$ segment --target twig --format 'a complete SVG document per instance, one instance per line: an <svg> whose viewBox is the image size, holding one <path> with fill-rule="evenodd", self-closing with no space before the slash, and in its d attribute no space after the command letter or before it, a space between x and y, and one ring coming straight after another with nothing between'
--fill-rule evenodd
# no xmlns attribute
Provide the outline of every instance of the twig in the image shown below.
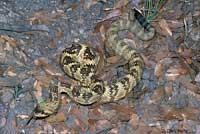
<svg viewBox="0 0 200 134"><path fill-rule="evenodd" d="M19 26L8 24L0 24L0 31L4 31L13 32L20 33L34 31L49 32L49 28L45 25L17 25Z"/></svg>

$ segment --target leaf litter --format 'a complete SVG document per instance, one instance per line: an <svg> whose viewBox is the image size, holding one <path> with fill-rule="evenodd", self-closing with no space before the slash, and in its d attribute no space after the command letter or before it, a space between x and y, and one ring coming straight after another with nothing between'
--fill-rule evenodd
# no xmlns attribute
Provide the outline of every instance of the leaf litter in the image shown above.
<svg viewBox="0 0 200 134"><path fill-rule="evenodd" d="M199 40L198 36L193 36L198 32L199 25L196 25L196 21L199 11L196 11L196 2L190 1L169 1L165 0L156 10L157 16L148 19L152 22L157 31L156 36L151 41L145 42L135 40L136 44L142 43L137 48L140 52L144 60L145 64L146 73L149 73L148 78L144 77L137 87L132 91L136 97L130 96L116 103L102 104L98 104L91 106L81 106L75 103L67 96L61 97L62 103L58 113L42 120L37 120L23 130L30 134L30 130L34 133L40 133L44 132L49 133L116 133L124 132L129 133L185 133L195 133L199 120L200 85L199 62ZM105 33L111 22L120 17L132 7L129 5L135 1L121 0L115 2L94 0L85 1L79 2L71 1L55 2L55 6L46 7L41 4L41 8L32 10L28 16L25 12L21 12L28 18L25 23L34 24L42 24L50 29L48 34L38 32L22 33L1 32L0 41L0 86L2 90L0 93L1 99L5 99L1 94L6 89L11 88L18 83L24 83L22 87L33 93L29 100L33 102L34 98L40 99L43 95L44 89L48 89L50 81L56 78L60 80L68 81L62 71L59 67L58 58L55 58L64 47L73 40L89 43L95 48L100 57L98 72L99 75L105 75L104 80L109 80L124 68L126 63L119 57L113 54L108 57L104 56L108 53L104 49L103 43L106 41ZM27 99L21 100L14 105L17 112L19 105L23 105L24 110L17 114L13 122L17 122L15 126L17 131L20 132L20 125L27 117L31 112L33 105L28 104ZM153 2L148 0L146 1L140 1L136 6L143 11L151 11L148 13L155 13L149 7L145 7L144 2ZM187 96L189 103L184 107L179 107L186 100L176 100L183 95ZM86 31L87 38L78 32L81 30ZM95 16L94 12L101 9L101 13ZM126 37L132 40L132 35L127 33ZM185 6L190 10L187 12L183 10ZM101 42L98 44L91 44L91 42ZM130 98L133 105L128 104ZM152 90L151 84L156 85ZM94 39L93 36L98 36L98 39ZM193 4L194 9L188 5ZM15 119L19 118L21 122ZM10 104L1 104L4 105L12 105ZM4 114L3 116L8 117Z"/></svg>

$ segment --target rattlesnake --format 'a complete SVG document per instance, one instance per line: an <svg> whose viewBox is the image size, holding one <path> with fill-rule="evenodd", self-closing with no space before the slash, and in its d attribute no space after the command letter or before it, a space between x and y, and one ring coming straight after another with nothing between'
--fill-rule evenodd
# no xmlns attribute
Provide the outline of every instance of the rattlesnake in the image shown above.
<svg viewBox="0 0 200 134"><path fill-rule="evenodd" d="M88 105L93 104L98 102L105 103L119 100L125 97L131 90L140 80L143 72L144 63L140 55L130 46L123 40L118 38L118 32L123 30L127 30L133 33L142 40L147 40L152 39L155 33L155 29L147 22L142 14L135 9L131 9L129 15L128 20L120 18L113 22L108 29L105 34L107 39L105 45L123 58L128 61L128 73L117 79L110 82L101 80L97 78L95 74L98 57L92 49L88 46L84 44L79 43L77 44L73 44L62 52L60 58L60 65L63 70L66 74L77 82L76 84L66 83L59 82L57 85L52 85L50 89L50 93L51 93L49 101L39 104L38 104L33 113L34 117L45 117L55 112L59 105L60 99L59 97L61 92L67 93L71 99L80 104L84 105Z"/></svg>

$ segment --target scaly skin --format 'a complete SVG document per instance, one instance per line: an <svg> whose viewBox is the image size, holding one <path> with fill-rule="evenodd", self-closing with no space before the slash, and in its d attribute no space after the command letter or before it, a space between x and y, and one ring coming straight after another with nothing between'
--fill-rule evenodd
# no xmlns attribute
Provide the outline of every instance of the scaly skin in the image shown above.
<svg viewBox="0 0 200 134"><path fill-rule="evenodd" d="M96 67L98 62L98 58L94 52L85 44L74 44L70 47L65 49L61 54L60 63L61 67L66 74L76 81L76 84L67 83L63 83L59 82L57 86L55 85L50 92L51 92L51 98L48 102L38 105L34 112L34 117L45 117L54 113L57 109L60 101L59 96L62 92L66 93L76 102L83 105L88 105L99 102L104 103L116 101L121 99L125 97L140 80L142 76L144 65L143 61L140 55L130 46L123 40L118 39L118 32L123 30L127 30L133 33L142 40L148 40L152 39L155 34L155 30L152 26L148 24L144 18L136 9L132 9L129 14L129 20L120 19L112 23L106 34L107 41L106 42L106 47L111 48L114 52L122 57L128 61L128 73L121 77L111 82L99 80L95 75Z"/></svg>

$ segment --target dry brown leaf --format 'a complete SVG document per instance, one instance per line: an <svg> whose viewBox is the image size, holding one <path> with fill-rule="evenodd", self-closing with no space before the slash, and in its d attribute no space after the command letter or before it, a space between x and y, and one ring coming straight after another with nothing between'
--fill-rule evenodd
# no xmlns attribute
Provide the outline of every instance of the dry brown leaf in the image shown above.
<svg viewBox="0 0 200 134"><path fill-rule="evenodd" d="M164 89L166 94L169 95L171 95L172 94L173 86L172 82L168 82L170 83L166 84L165 89Z"/></svg>
<svg viewBox="0 0 200 134"><path fill-rule="evenodd" d="M56 48L56 44L54 40L54 38L50 38L48 41L49 46L48 44L49 48L53 48L51 49Z"/></svg>
<svg viewBox="0 0 200 134"><path fill-rule="evenodd" d="M96 4L97 4L98 1L96 0L89 0L85 1L84 5L84 9L88 9L92 6Z"/></svg>
<svg viewBox="0 0 200 134"><path fill-rule="evenodd" d="M108 128L112 126L110 122L107 120L98 120L96 123L96 129L99 130L105 130L103 129Z"/></svg>
<svg viewBox="0 0 200 134"><path fill-rule="evenodd" d="M156 64L156 66L154 71L154 75L158 77L160 77L163 73L164 70L163 69L164 67L169 65L174 62L172 60L171 58L165 58L161 60Z"/></svg>
<svg viewBox="0 0 200 134"><path fill-rule="evenodd" d="M102 71L104 67L105 63L104 56L105 55L103 50L103 46L97 46L95 50L96 52L97 54L98 52L99 58L98 65L96 71L96 75L100 75L98 74L102 73Z"/></svg>
<svg viewBox="0 0 200 134"><path fill-rule="evenodd" d="M62 10L58 10L54 11L51 13L45 13L44 10L41 9L37 11L32 15L34 16L28 19L28 20L30 24L37 24L39 23L48 24L54 19L60 18L67 19L67 17L66 13Z"/></svg>
<svg viewBox="0 0 200 134"><path fill-rule="evenodd" d="M77 21L79 24L83 24L84 22L84 18L81 16L79 16Z"/></svg>
<svg viewBox="0 0 200 134"><path fill-rule="evenodd" d="M154 75L158 77L160 77L162 75L163 71L163 67L162 62L158 62L160 63L157 63L154 71Z"/></svg>
<svg viewBox="0 0 200 134"><path fill-rule="evenodd" d="M149 63L150 59L149 61L148 57L144 56L146 55L141 54L143 60L145 65L145 67L151 68L152 66L150 62Z"/></svg>
<svg viewBox="0 0 200 134"><path fill-rule="evenodd" d="M196 93L190 90L188 90L186 91L188 95L190 95L198 99L199 101L200 99L200 94L196 94Z"/></svg>
<svg viewBox="0 0 200 134"><path fill-rule="evenodd" d="M34 60L34 64L37 66L47 66L48 64L48 59L44 57L39 57L39 58Z"/></svg>
<svg viewBox="0 0 200 134"><path fill-rule="evenodd" d="M48 76L35 76L35 79L39 81L42 87L46 87L46 89L49 85L50 80L51 82L51 78Z"/></svg>
<svg viewBox="0 0 200 134"><path fill-rule="evenodd" d="M194 16L200 16L200 11L198 10L194 11L193 17ZM197 2L198 2L198 1L197 0Z"/></svg>
<svg viewBox="0 0 200 134"><path fill-rule="evenodd" d="M64 34L61 28L57 28L56 31L56 37L60 38L63 37Z"/></svg>
<svg viewBox="0 0 200 134"><path fill-rule="evenodd" d="M162 51L160 52L156 52L155 55L154 54L152 58L156 61L159 62L161 60L165 58L169 58L177 56L175 54L167 51Z"/></svg>
<svg viewBox="0 0 200 134"><path fill-rule="evenodd" d="M1 38L2 39L7 42L8 42L8 44L14 47L18 46L20 43L18 41L13 38L8 36L9 35L2 35L0 36Z"/></svg>
<svg viewBox="0 0 200 134"><path fill-rule="evenodd" d="M96 120L92 119L89 119L88 121L89 125L89 129L92 133L93 132L97 129L95 129L95 124Z"/></svg>
<svg viewBox="0 0 200 134"><path fill-rule="evenodd" d="M24 53L26 52L24 52L20 50L21 51L16 50L15 52L17 56L17 58L21 59L19 60L17 60L16 63L20 65L23 65L27 63L28 59L27 60L27 55Z"/></svg>
<svg viewBox="0 0 200 134"><path fill-rule="evenodd" d="M41 71L37 69L38 70L32 70L27 72L28 75L38 74L37 73Z"/></svg>
<svg viewBox="0 0 200 134"><path fill-rule="evenodd" d="M42 95L42 83L40 81L36 80L35 81L33 85L34 89L36 89L36 91L34 93L35 97L39 100L39 99Z"/></svg>
<svg viewBox="0 0 200 134"><path fill-rule="evenodd" d="M196 82L200 82L200 72L196 75L195 80Z"/></svg>
<svg viewBox="0 0 200 134"><path fill-rule="evenodd" d="M112 21L110 20L106 20L104 21L99 22L95 25L94 29L94 33L96 33L100 32L100 29L102 26L105 27L109 25ZM104 28L104 29L105 29L106 28ZM102 30L102 29L101 28L101 30Z"/></svg>
<svg viewBox="0 0 200 134"><path fill-rule="evenodd" d="M158 128L154 127L150 127L149 125L143 124L141 126L140 124L136 131L133 132L136 134L163 134L163 131Z"/></svg>
<svg viewBox="0 0 200 134"><path fill-rule="evenodd" d="M131 113L136 112L132 109L133 108L125 105L114 105L110 104L108 105L112 108L111 109L118 111L116 112L123 112L130 113L133 114Z"/></svg>
<svg viewBox="0 0 200 134"><path fill-rule="evenodd" d="M50 65L49 65L45 68L45 72L46 72L51 75L56 76L62 76L62 73L59 73L55 68Z"/></svg>
<svg viewBox="0 0 200 134"><path fill-rule="evenodd" d="M36 11L33 15L34 16L28 19L28 20L30 24L36 24L41 23L48 24L49 22L47 17L44 12L45 11L41 9L41 10Z"/></svg>
<svg viewBox="0 0 200 134"><path fill-rule="evenodd" d="M160 100L164 94L165 92L164 88L157 88L154 92L149 101L149 104L154 104Z"/></svg>
<svg viewBox="0 0 200 134"><path fill-rule="evenodd" d="M180 77L180 74L174 73L168 73L165 75L168 81L172 80L176 80L179 75Z"/></svg>
<svg viewBox="0 0 200 134"><path fill-rule="evenodd" d="M118 62L121 58L120 56L116 55L114 56L112 56L106 59L106 60L109 64L113 64Z"/></svg>
<svg viewBox="0 0 200 134"><path fill-rule="evenodd" d="M168 26L171 28L179 28L184 26L184 23L177 20L167 20Z"/></svg>
<svg viewBox="0 0 200 134"><path fill-rule="evenodd" d="M5 43L5 39L1 36L3 36L2 34L0 37L0 44L4 44Z"/></svg>
<svg viewBox="0 0 200 134"><path fill-rule="evenodd" d="M114 9L122 8L126 6L129 2L128 0L120 0L114 5Z"/></svg>
<svg viewBox="0 0 200 134"><path fill-rule="evenodd" d="M62 18L67 19L67 17L66 12L65 12L62 10L58 10L56 11L55 11L50 14L50 18L53 19Z"/></svg>
<svg viewBox="0 0 200 134"><path fill-rule="evenodd" d="M12 71L8 71L7 74L7 75L13 77L18 75L16 73Z"/></svg>
<svg viewBox="0 0 200 134"><path fill-rule="evenodd" d="M189 59L194 56L194 54L190 52L190 50L184 45L180 47L179 47L177 51L179 54L180 52L180 55L184 57L186 60ZM190 61L189 63L191 63Z"/></svg>
<svg viewBox="0 0 200 134"><path fill-rule="evenodd" d="M50 116L48 119L47 117L47 121L51 123L52 122L64 122L66 119L64 112L59 112L54 116Z"/></svg>
<svg viewBox="0 0 200 134"><path fill-rule="evenodd" d="M13 49L11 45L7 42L4 44L6 44L4 48L4 50L9 51L13 51Z"/></svg>
<svg viewBox="0 0 200 134"><path fill-rule="evenodd" d="M183 79L185 78L180 78L179 80L182 85L186 88L197 94L200 94L200 87L199 87L196 85L187 80Z"/></svg>
<svg viewBox="0 0 200 134"><path fill-rule="evenodd" d="M105 34L105 29L104 25L101 25L99 31L100 29L100 33L102 41L103 42L105 42L106 39Z"/></svg>
<svg viewBox="0 0 200 134"><path fill-rule="evenodd" d="M174 80L181 75L183 75L187 73L189 71L187 69L182 66L183 67L177 66L171 66L166 72L165 77L166 75L167 80Z"/></svg>
<svg viewBox="0 0 200 134"><path fill-rule="evenodd" d="M71 10L76 10L78 7L80 5L84 2L82 0L78 3L77 3L69 5L69 8L73 9Z"/></svg>
<svg viewBox="0 0 200 134"><path fill-rule="evenodd" d="M12 76L11 77L17 76L16 70L17 69L12 66L10 66L5 70L5 74L8 76Z"/></svg>
<svg viewBox="0 0 200 134"><path fill-rule="evenodd" d="M81 131L85 131L84 124L80 121L82 120L80 120L76 118L75 117L74 121Z"/></svg>
<svg viewBox="0 0 200 134"><path fill-rule="evenodd" d="M175 120L173 119L186 120L184 119L197 121L200 119L197 119L195 114L198 114L199 113L199 109L196 109L191 107L187 107L183 109L181 109L173 107L165 106L161 106L160 109L161 111L159 112L163 114L158 115L161 117L157 118L155 117L156 120Z"/></svg>
<svg viewBox="0 0 200 134"><path fill-rule="evenodd" d="M94 107L96 108L92 109L92 113L97 116L100 116L103 111L100 111L102 110L98 107Z"/></svg>
<svg viewBox="0 0 200 134"><path fill-rule="evenodd" d="M139 118L137 114L138 113L134 113L132 114L130 120L131 118L130 122L133 122L134 127L137 128L139 124Z"/></svg>
<svg viewBox="0 0 200 134"><path fill-rule="evenodd" d="M101 19L103 20L101 21L96 24L94 28L94 32L99 32L102 25L106 28L105 29L109 26L108 25L113 21L111 20L121 15L122 13L123 12L119 9L113 9L111 10L110 10L108 14L107 14L105 18Z"/></svg>
<svg viewBox="0 0 200 134"><path fill-rule="evenodd" d="M111 11L105 18L104 17L102 21L105 21L110 19L116 17L120 16L122 14L121 10L117 9L115 9L111 10Z"/></svg>
<svg viewBox="0 0 200 134"><path fill-rule="evenodd" d="M118 112L117 115L117 119L121 121L129 121L132 114L133 113L125 112Z"/></svg>
<svg viewBox="0 0 200 134"><path fill-rule="evenodd" d="M4 71L5 71L1 65L0 66L0 76L3 76Z"/></svg>
<svg viewBox="0 0 200 134"><path fill-rule="evenodd" d="M161 19L158 23L163 33L165 33L165 35L173 36L172 35L172 33L167 22L165 21L167 20Z"/></svg>
<svg viewBox="0 0 200 134"><path fill-rule="evenodd" d="M119 134L119 128L115 128L111 129L108 133L111 134Z"/></svg>

